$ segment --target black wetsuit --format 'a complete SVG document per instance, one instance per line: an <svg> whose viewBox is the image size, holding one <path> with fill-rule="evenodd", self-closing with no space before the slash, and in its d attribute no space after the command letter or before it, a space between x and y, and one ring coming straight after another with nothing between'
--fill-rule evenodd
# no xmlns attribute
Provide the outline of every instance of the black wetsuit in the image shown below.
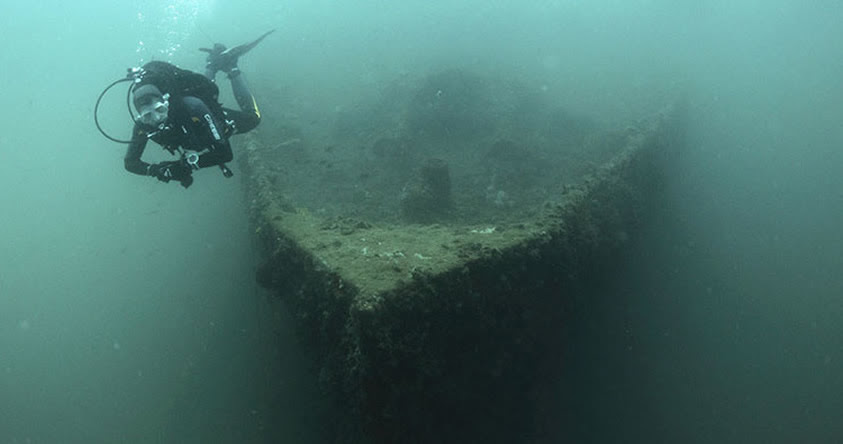
<svg viewBox="0 0 843 444"><path fill-rule="evenodd" d="M139 123L135 124L124 162L126 170L139 175L150 175L150 164L143 161L141 157L150 139L174 154L179 148L200 153L198 165L201 168L223 164L232 160L233 156L228 139L231 135L250 131L260 123L260 113L253 97L249 91L239 70L235 70L229 74L235 98L241 110L239 111L223 107L224 116L218 115L205 103L201 99L191 96L171 98L169 112L165 127L161 130ZM207 77L213 79L213 73L206 73Z"/></svg>

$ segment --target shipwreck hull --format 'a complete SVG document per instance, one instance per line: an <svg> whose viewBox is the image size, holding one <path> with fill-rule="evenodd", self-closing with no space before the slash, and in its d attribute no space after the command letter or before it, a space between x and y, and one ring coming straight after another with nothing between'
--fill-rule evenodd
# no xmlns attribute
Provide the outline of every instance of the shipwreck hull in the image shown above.
<svg viewBox="0 0 843 444"><path fill-rule="evenodd" d="M617 256L664 196L664 179L682 142L682 108L674 105L634 127L614 132L614 155L575 184L567 185L554 200L545 202L519 219L491 220L487 222L414 224L349 217L324 217L291 201L276 176L270 145L256 138L249 139L241 156L255 231L263 255L256 279L280 298L297 321L296 330L311 352L323 385L337 400L343 413L336 423L336 442L409 443L532 442L536 434L536 410L553 369L565 362L559 355L570 305L588 298L591 282L610 275Z"/></svg>

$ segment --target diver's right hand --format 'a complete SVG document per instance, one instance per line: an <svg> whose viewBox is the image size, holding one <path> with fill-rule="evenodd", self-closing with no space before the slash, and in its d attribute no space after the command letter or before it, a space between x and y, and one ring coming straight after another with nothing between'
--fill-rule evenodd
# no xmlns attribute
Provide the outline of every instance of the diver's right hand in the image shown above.
<svg viewBox="0 0 843 444"><path fill-rule="evenodd" d="M149 175L155 177L160 181L167 183L171 180L179 181L183 187L187 188L191 185L193 181L191 168L182 161L169 161L156 164L149 165Z"/></svg>

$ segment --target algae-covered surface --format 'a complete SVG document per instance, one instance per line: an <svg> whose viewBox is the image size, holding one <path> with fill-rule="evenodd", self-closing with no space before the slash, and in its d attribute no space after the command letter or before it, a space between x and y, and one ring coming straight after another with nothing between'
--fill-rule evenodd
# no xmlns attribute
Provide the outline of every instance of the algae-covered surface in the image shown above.
<svg viewBox="0 0 843 444"><path fill-rule="evenodd" d="M535 236L535 224L446 226L442 225L380 226L357 220L340 218L324 220L301 210L292 214L286 214L276 218L275 229L288 235L299 243L300 247L312 253L317 260L357 287L361 295L373 295L391 290L421 273L438 274L485 255L490 251L500 251Z"/></svg>
<svg viewBox="0 0 843 444"><path fill-rule="evenodd" d="M458 71L447 71L383 94L372 105L339 115L332 131L313 134L291 126L272 128L248 139L243 160L256 235L264 252L257 279L285 302L296 320L299 333L312 352L323 386L334 395L345 413L336 423L337 442L530 442L536 400L542 397L545 370L559 360L555 356L571 304L588 296L588 280L603 274L660 197L665 166L681 142L681 113L674 107L622 129L607 129L555 106L510 83Z"/></svg>

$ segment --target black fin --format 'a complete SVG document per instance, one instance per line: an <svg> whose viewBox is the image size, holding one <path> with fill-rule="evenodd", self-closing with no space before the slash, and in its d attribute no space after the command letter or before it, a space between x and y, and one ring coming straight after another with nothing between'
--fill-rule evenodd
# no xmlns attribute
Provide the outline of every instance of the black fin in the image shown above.
<svg viewBox="0 0 843 444"><path fill-rule="evenodd" d="M223 52L225 54L229 54L235 57L239 57L247 53L261 42L267 36L275 31L275 29L272 29L259 37L255 40L249 43L236 46L228 49Z"/></svg>

